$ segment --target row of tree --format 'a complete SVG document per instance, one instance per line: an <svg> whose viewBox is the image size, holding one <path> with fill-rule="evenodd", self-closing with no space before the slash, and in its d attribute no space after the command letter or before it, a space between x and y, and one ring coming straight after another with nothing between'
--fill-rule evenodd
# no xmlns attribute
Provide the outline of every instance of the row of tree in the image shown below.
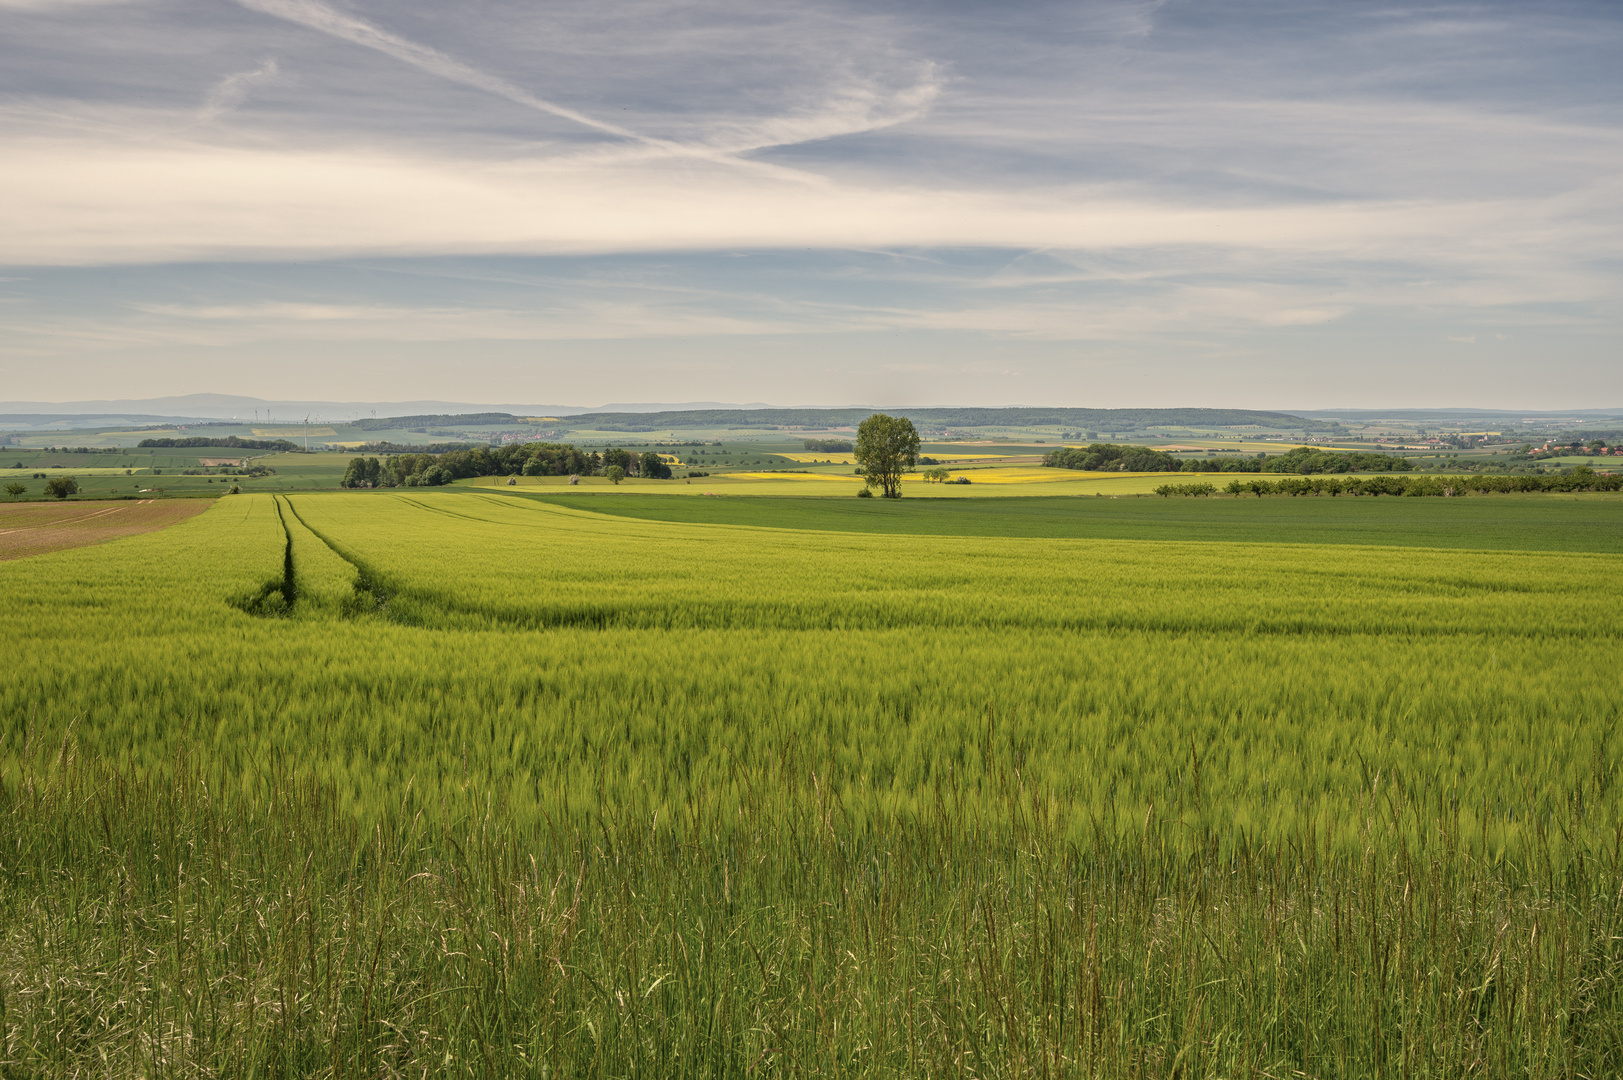
<svg viewBox="0 0 1623 1080"><path fill-rule="evenodd" d="M347 488L438 486L455 480L483 476L569 476L614 475L607 471L618 468L620 477L633 476L668 480L673 475L669 463L652 450L639 455L618 447L600 452L584 452L572 445L536 442L495 448L473 447L440 453L398 454L381 461L375 457L356 457L350 461L340 485Z"/></svg>
<svg viewBox="0 0 1623 1080"><path fill-rule="evenodd" d="M225 448L293 452L301 449L298 445L285 439L267 440L242 439L236 436L220 437L164 437L143 439L138 444L138 448Z"/></svg>
<svg viewBox="0 0 1623 1080"><path fill-rule="evenodd" d="M1623 491L1623 474L1598 474L1584 467L1570 473L1547 476L1374 476L1365 478L1347 477L1290 477L1274 481L1262 479L1230 481L1223 490L1230 495L1340 496L1458 496L1473 493ZM1217 489L1210 483L1162 484L1154 492L1163 497L1177 496L1194 497L1213 495Z"/></svg>
<svg viewBox="0 0 1623 1080"><path fill-rule="evenodd" d="M1083 448L1067 448L1051 452L1042 459L1045 466L1084 471L1220 473L1259 473L1338 474L1352 472L1406 472L1412 469L1411 461L1400 456L1370 452L1328 451L1302 446L1280 455L1228 456L1188 459L1140 446L1095 443Z"/></svg>
<svg viewBox="0 0 1623 1080"><path fill-rule="evenodd" d="M1281 455L1261 458L1261 471L1296 473L1307 475L1323 473L1372 472L1408 472L1413 468L1408 458L1377 452L1327 451L1308 447L1299 447Z"/></svg>
<svg viewBox="0 0 1623 1080"><path fill-rule="evenodd" d="M1041 460L1044 466L1082 471L1179 472L1183 464L1174 454L1157 451L1141 446L1094 443L1082 448L1064 448L1050 452Z"/></svg>

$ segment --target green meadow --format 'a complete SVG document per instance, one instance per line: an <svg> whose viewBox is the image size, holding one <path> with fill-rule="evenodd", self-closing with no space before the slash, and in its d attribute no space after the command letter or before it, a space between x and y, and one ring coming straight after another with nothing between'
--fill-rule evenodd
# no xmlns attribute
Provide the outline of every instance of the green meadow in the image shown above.
<svg viewBox="0 0 1623 1080"><path fill-rule="evenodd" d="M1400 500L812 499L527 493L464 488L239 495L167 531L0 564L0 651L0 1074L8 1076L1509 1076L1604 1076L1623 1070L1623 698L1617 684L1620 500L1598 495Z"/></svg>

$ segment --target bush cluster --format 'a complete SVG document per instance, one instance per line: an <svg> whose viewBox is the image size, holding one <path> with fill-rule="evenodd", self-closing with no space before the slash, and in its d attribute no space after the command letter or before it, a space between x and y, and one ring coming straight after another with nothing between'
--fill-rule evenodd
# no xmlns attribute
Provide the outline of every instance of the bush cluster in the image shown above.
<svg viewBox="0 0 1623 1080"><path fill-rule="evenodd" d="M1215 486L1209 483L1201 482L1182 484L1164 484L1154 488L1154 493L1163 497L1173 496L1206 497L1215 494L1216 490Z"/></svg>

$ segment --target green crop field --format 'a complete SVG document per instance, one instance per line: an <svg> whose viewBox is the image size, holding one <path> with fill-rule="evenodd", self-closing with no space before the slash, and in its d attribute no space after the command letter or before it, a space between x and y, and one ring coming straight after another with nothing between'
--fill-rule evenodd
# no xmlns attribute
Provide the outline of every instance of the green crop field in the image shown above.
<svg viewBox="0 0 1623 1080"><path fill-rule="evenodd" d="M1623 497L1610 493L1500 495L1446 500L1396 498L1256 500L1207 499L1191 500L1065 498L1020 496L990 500L910 497L899 501L768 497L702 499L640 492L600 498L588 493L540 494L520 488L510 494L611 515L659 521L890 534L1341 544L1450 548L1623 553Z"/></svg>
<svg viewBox="0 0 1623 1080"><path fill-rule="evenodd" d="M1614 499L1266 500L993 500L948 503L529 495L458 489L233 496L165 531L0 564L0 655L0 1068L6 1075L457 1076L1605 1076L1623 1069L1623 756Z"/></svg>

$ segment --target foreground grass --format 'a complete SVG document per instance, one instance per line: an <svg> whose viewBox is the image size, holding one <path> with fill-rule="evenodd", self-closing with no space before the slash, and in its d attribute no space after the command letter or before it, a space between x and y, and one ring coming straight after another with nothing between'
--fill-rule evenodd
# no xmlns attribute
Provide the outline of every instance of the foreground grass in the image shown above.
<svg viewBox="0 0 1623 1080"><path fill-rule="evenodd" d="M70 751L46 777L23 775L0 789L0 827L6 840L0 970L8 1006L6 1068L24 1075L937 1076L1607 1076L1623 1061L1619 880L1615 851L1593 860L1500 862L1448 814L1434 819L1372 783L1362 794L1365 850L1333 854L1309 831L1218 855L1220 837L1152 814L1121 837L1102 827L1088 843L1059 843L1068 810L1009 774L973 794L945 786L924 814L857 820L792 751L736 806L697 798L672 819L650 818L606 801L580 822L514 819L500 803L456 819L404 802L363 827L322 785L266 762L250 789L182 758L159 783L80 762Z"/></svg>
<svg viewBox="0 0 1623 1080"><path fill-rule="evenodd" d="M1614 560L1601 555L914 536L909 539L637 521L502 497L437 493L233 498L166 532L0 566L12 613L0 633L15 674L0 687L0 1066L17 1075L100 1075L1605 1076L1623 1066L1623 828Z"/></svg>

